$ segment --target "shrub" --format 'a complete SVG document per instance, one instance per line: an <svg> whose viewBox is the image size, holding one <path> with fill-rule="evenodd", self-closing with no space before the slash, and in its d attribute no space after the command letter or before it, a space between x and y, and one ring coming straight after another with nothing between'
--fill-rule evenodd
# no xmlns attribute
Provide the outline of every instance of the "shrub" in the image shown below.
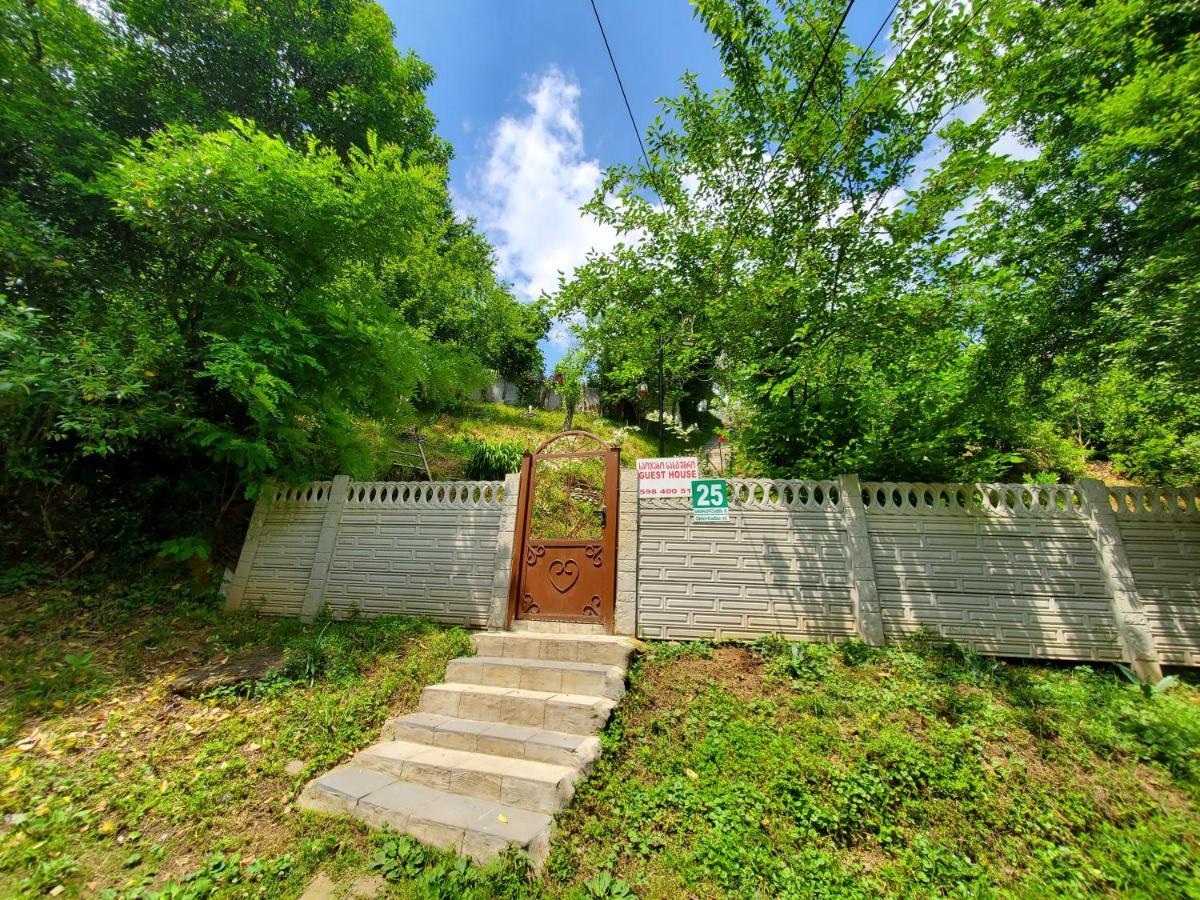
<svg viewBox="0 0 1200 900"><path fill-rule="evenodd" d="M465 478L472 480L501 480L506 474L518 472L526 448L522 443L515 441L501 441L491 442L484 440L472 440L470 453L464 470Z"/></svg>

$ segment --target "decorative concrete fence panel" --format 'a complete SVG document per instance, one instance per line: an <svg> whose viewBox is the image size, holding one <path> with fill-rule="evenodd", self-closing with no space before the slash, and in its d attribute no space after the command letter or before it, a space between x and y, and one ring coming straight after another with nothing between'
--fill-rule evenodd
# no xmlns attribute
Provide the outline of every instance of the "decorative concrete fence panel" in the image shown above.
<svg viewBox="0 0 1200 900"><path fill-rule="evenodd" d="M730 482L730 520L726 523L693 523L689 498L642 499L638 512L637 579L637 623L640 636L672 639L757 637L771 633L810 639L851 637L855 634L855 619L839 486L834 482L736 480Z"/></svg>
<svg viewBox="0 0 1200 900"><path fill-rule="evenodd" d="M342 475L332 482L320 482L303 489L274 489L258 502L229 596L229 605L250 607L268 614L313 617L325 606L336 616L385 614L423 616L443 623L482 627L487 624L491 605L506 492L504 482L354 482Z"/></svg>
<svg viewBox="0 0 1200 900"><path fill-rule="evenodd" d="M251 521L246 543L233 582L231 597L238 594L254 598L256 608L268 615L297 616L301 614L333 483L326 481L312 483L302 488L270 487L260 497Z"/></svg>
<svg viewBox="0 0 1200 900"><path fill-rule="evenodd" d="M1107 491L1125 549L1136 592L1144 605L1149 626L1161 663L1200 666L1200 489L1172 490L1149 488L1115 487Z"/></svg>
<svg viewBox="0 0 1200 900"><path fill-rule="evenodd" d="M427 617L436 621L483 627L487 622L491 598L497 541L503 502L503 482L447 482L443 483L353 483L341 515L336 544L322 598L336 616L357 612L368 615L395 614Z"/></svg>
<svg viewBox="0 0 1200 900"><path fill-rule="evenodd" d="M1104 573L1085 511L1083 494L1074 486L866 483L862 491L885 637L890 642L924 629L989 654L1041 658L1120 660L1123 656Z"/></svg>

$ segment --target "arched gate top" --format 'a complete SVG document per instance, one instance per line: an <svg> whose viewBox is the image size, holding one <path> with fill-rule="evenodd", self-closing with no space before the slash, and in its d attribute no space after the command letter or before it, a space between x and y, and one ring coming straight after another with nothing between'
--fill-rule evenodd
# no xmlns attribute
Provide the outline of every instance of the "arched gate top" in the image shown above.
<svg viewBox="0 0 1200 900"><path fill-rule="evenodd" d="M567 456L585 453L589 454L593 453L606 452L614 448L598 436L588 431L582 430L571 430L562 432L544 441L534 452L533 456L550 455L556 455ZM557 448L547 453L547 448L561 442L565 445L561 450ZM586 449L589 443L596 444L595 449Z"/></svg>

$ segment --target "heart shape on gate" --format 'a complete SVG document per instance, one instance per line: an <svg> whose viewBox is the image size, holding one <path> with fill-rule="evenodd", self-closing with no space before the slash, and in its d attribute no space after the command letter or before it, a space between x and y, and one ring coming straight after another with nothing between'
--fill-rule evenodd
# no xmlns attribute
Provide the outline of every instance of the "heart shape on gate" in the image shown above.
<svg viewBox="0 0 1200 900"><path fill-rule="evenodd" d="M560 593L566 593L577 581L579 577L579 566L574 560L555 560L549 567L549 579L552 586Z"/></svg>

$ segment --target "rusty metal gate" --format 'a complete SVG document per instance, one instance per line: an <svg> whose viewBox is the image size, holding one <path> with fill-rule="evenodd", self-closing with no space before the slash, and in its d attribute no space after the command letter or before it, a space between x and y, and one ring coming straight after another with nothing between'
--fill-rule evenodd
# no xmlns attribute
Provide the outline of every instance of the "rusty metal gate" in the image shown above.
<svg viewBox="0 0 1200 900"><path fill-rule="evenodd" d="M510 588L508 620L536 620L599 624L610 634L613 628L615 595L620 451L587 431L566 431L544 442L533 454L526 453L522 462L512 584Z"/></svg>

